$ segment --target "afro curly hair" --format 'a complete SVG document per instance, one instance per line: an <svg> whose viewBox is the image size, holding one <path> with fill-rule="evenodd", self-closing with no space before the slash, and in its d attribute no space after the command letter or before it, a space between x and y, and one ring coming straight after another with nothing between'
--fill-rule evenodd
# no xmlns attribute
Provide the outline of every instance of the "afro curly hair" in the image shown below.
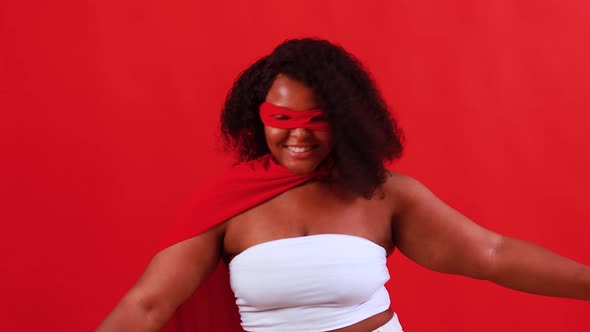
<svg viewBox="0 0 590 332"><path fill-rule="evenodd" d="M377 188L385 182L387 174L384 163L399 158L403 150L403 134L389 110L369 74L356 58L341 47L325 40L306 38L288 40L276 47L271 54L261 58L239 75L228 94L221 115L221 135L227 149L237 152L239 161L246 161L256 159L270 152L265 139L264 126L259 116L259 106L264 100L277 74L283 74L312 88L316 96L320 107L325 110L334 143L334 147L331 155L337 176L333 180L362 196L371 197Z"/></svg>

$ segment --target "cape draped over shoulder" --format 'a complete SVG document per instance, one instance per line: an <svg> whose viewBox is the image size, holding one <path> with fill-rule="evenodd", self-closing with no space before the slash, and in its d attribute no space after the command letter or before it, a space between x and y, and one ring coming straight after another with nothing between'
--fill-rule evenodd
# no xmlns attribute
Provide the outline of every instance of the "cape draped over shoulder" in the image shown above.
<svg viewBox="0 0 590 332"><path fill-rule="evenodd" d="M326 167L308 174L296 174L275 162L270 154L255 160L239 163L223 174L210 181L195 193L191 201L164 235L160 241L156 252L200 234L225 221L278 195L315 178L329 175ZM235 332L242 331L237 306L229 284L229 274L226 264L221 262L211 276L177 312L171 321L163 331L176 332L200 331L217 332Z"/></svg>

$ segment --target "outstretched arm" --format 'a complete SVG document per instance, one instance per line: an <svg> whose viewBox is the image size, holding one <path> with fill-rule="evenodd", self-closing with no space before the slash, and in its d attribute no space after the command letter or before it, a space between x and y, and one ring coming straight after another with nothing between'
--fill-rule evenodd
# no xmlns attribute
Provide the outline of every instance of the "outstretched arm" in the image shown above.
<svg viewBox="0 0 590 332"><path fill-rule="evenodd" d="M578 263L558 255L527 241L506 237L481 227L440 200L419 182L411 178L394 172L386 185L398 207L394 217L394 239L401 252L417 263L432 270L489 280L500 285L521 291L543 295L590 300L590 267Z"/></svg>
<svg viewBox="0 0 590 332"><path fill-rule="evenodd" d="M179 306L188 299L198 286L202 284L220 260L223 237L223 230L221 225L197 236L174 245L160 252L154 257L141 277L137 282L125 295L98 328L96 332L141 331L159 331L167 322Z"/></svg>

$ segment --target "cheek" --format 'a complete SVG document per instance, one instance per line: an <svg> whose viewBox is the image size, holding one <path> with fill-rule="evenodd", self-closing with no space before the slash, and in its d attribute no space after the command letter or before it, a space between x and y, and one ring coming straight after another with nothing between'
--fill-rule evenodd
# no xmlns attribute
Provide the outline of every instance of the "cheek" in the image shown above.
<svg viewBox="0 0 590 332"><path fill-rule="evenodd" d="M288 130L277 128L276 128L265 126L265 135L266 141L269 146L271 149L279 143L286 139L288 135Z"/></svg>

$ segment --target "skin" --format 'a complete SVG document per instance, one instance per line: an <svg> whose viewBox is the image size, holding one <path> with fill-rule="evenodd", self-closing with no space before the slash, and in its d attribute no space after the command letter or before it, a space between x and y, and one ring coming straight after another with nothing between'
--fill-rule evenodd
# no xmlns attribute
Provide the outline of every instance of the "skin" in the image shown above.
<svg viewBox="0 0 590 332"><path fill-rule="evenodd" d="M327 233L349 234L365 238L385 248L388 256L396 246L402 253L417 263L432 270L488 280L516 290L545 295L590 300L590 268L555 254L529 242L500 235L478 225L439 199L419 182L405 175L392 172L380 190L381 194L367 200L343 188L314 180L284 193L231 219L200 235L167 248L154 257L143 275L96 331L159 331L176 310L208 276L221 259L228 261L249 247L265 242L285 238ZM299 128L290 130L267 127L265 131L270 150L280 163L294 172L311 172L328 156L333 143L329 134ZM276 105L296 110L314 109L318 105L313 91L306 86L283 75L279 75L268 93L267 101ZM356 324L335 331L342 332L362 332L371 331L386 323L393 315L389 309ZM313 145L317 150L306 159L294 157L284 150L290 145Z"/></svg>

